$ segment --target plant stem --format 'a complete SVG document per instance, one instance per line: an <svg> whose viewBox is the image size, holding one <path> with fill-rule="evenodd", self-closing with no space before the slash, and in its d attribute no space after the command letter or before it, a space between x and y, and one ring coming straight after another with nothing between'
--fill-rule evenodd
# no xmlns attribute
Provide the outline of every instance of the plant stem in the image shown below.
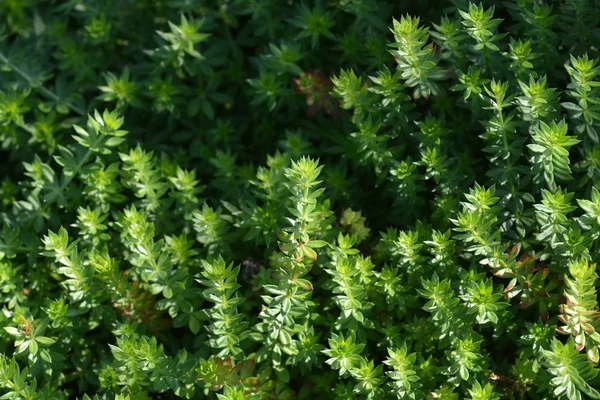
<svg viewBox="0 0 600 400"><path fill-rule="evenodd" d="M17 74L27 82L33 89L37 90L45 96L53 100L58 103L61 99L58 95L41 85L37 86L34 83L32 78L24 71L12 63L10 61L1 51L0 53L0 61L6 65ZM86 111L68 101L63 103L64 104L73 111L82 116L85 116L85 112Z"/></svg>

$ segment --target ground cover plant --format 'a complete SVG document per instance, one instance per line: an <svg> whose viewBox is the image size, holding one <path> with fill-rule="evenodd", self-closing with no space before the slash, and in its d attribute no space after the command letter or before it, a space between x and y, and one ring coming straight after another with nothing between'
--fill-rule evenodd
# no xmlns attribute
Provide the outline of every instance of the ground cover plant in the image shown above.
<svg viewBox="0 0 600 400"><path fill-rule="evenodd" d="M420 1L340 0L305 2L258 0L0 0L0 345L0 393L3 399L561 399L600 399L600 314L596 295L600 240L600 63L600 3L594 0Z"/></svg>

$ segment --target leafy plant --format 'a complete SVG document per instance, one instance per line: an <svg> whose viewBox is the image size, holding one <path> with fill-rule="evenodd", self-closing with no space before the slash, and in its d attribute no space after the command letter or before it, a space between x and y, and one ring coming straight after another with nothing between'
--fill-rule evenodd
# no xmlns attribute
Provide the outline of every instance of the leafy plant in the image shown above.
<svg viewBox="0 0 600 400"><path fill-rule="evenodd" d="M596 1L395 1L358 0L285 2L250 0L127 0L24 1L0 1L0 393L1 398L106 400L185 399L600 399L600 319L597 272L600 230L599 60L600 8Z"/></svg>

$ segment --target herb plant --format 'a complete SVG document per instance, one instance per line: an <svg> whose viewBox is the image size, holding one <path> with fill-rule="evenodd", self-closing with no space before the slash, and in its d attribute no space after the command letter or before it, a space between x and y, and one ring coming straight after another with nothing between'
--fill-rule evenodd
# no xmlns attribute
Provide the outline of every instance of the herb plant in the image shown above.
<svg viewBox="0 0 600 400"><path fill-rule="evenodd" d="M154 399L600 399L600 313L597 296L600 237L600 3L595 0L513 0L393 2L370 0L284 2L255 0L0 0L0 356L0 393L3 399L143 400Z"/></svg>

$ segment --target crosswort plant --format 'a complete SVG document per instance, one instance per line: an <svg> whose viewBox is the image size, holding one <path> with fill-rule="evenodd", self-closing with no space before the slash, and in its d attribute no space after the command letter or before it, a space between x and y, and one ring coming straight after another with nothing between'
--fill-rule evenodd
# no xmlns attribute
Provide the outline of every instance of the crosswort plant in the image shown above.
<svg viewBox="0 0 600 400"><path fill-rule="evenodd" d="M289 1L245 0L3 0L0 7L0 397L12 400L264 399L563 400L600 399L600 317L597 266L600 261L600 6L599 0L424 0L420 1L348 0Z"/></svg>

